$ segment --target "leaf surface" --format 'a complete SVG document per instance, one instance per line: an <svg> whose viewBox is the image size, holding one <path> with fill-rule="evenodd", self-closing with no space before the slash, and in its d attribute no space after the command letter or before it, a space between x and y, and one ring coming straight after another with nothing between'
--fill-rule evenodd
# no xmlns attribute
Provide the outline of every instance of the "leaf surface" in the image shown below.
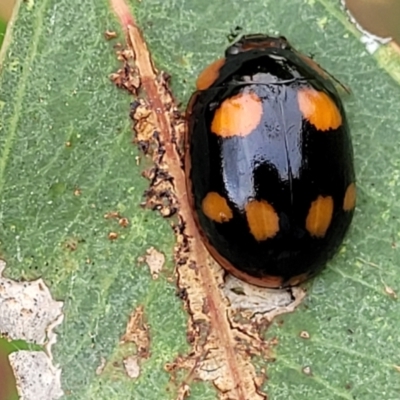
<svg viewBox="0 0 400 400"><path fill-rule="evenodd" d="M163 366L191 350L186 340L187 317L175 292L173 268L173 249L175 238L168 222L152 211L139 207L149 183L140 174L149 163L133 145L129 106L132 99L113 85L108 76L120 67L111 41L104 40L104 31L120 29L108 1L44 0L40 2L22 2L11 32L11 40L0 61L0 174L1 256L8 261L6 273L14 278L32 279L42 276L57 298L65 301L65 319L53 354L63 370L63 386L70 399L175 399L176 390ZM359 41L359 35L333 0L277 2L264 0L219 2L148 0L130 5L157 67L171 74L173 94L185 105L194 86L195 77L206 65L221 55L228 43L226 38L236 26L242 27L244 33L265 32L285 35L298 50L314 54L317 62L351 88L353 94L345 102L353 136L358 184L358 206L353 225L341 252L311 284L307 299L299 309L283 318L266 333L266 338L278 337L274 364L262 358L255 359L256 368L267 370L268 380L264 388L270 399L399 399L399 381L400 307L395 295L400 289L399 264L400 158L398 153L400 88L400 62L389 46L370 56ZM140 305L143 309L150 336L150 356L142 362L139 379L130 379L125 375L122 359L133 349L120 345L131 313ZM165 255L167 261L158 279L153 279L147 267L137 260L152 246ZM190 383L192 399L216 399L214 387L203 383ZM103 218L113 211L128 219L129 225L123 228L115 218ZM104 358L108 363L100 374L95 373ZM118 236L110 241L110 232ZM120 31L118 41L125 40Z"/></svg>

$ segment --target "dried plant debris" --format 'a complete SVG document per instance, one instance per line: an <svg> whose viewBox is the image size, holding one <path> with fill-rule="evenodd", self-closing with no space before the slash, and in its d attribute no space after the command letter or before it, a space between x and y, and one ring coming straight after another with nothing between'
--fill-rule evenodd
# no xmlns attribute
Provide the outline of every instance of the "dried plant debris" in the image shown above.
<svg viewBox="0 0 400 400"><path fill-rule="evenodd" d="M63 394L61 387L60 380L61 370L53 366L49 358L44 352L36 351L19 351L10 354L9 359L16 378L18 392L21 399L28 400L55 400L60 398Z"/></svg>
<svg viewBox="0 0 400 400"><path fill-rule="evenodd" d="M56 341L55 327L62 323L63 317L62 309L63 303L54 300L48 288L42 279L29 282L17 282L2 276L6 263L0 259L0 333L13 340L24 340L28 342L44 345L46 352L26 351L20 351L13 353L9 356L17 382L18 390L23 399L39 399L48 400L60 398L62 394L60 382L60 370L52 365L51 347Z"/></svg>
<svg viewBox="0 0 400 400"><path fill-rule="evenodd" d="M152 209L159 210L162 216L169 217L177 239L174 252L179 297L184 300L189 316L187 337L192 347L190 354L179 357L164 367L171 373L171 380L177 384L178 399L185 399L190 393L190 382L194 379L211 381L219 392L219 399L259 400L267 398L260 388L265 380L265 373L258 374L251 362L252 355L260 355L266 358L271 357L270 346L261 335L261 330L276 314L292 311L305 295L303 290L284 291L260 289L236 280L223 272L206 251L193 221L191 211L187 201L183 162L182 141L186 126L185 121L169 89L169 75L156 70L144 40L124 0L110 0L126 34L127 48L118 50L118 58L123 64L122 68L111 77L117 86L126 90L135 97L130 110L135 134L134 141L147 157L151 157L155 165L142 173L150 182L143 205ZM133 321L140 320L141 309L135 311ZM183 382L177 379L186 376ZM138 341L138 333L134 338Z"/></svg>

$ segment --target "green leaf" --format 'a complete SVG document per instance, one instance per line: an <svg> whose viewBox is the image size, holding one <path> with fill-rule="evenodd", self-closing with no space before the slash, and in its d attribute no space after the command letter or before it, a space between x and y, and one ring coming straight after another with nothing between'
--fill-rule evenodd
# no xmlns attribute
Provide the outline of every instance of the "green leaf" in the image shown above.
<svg viewBox="0 0 400 400"><path fill-rule="evenodd" d="M119 66L112 43L105 40L103 34L106 29L118 27L107 2L87 2L83 14L81 2L43 1L32 4L22 3L12 34L12 43L5 54L0 77L0 126L1 254L8 262L7 275L17 278L32 279L42 275L56 297L65 301L65 317L57 345L54 350L56 360L63 368L63 388L75 398L129 398L133 392L143 398L164 398L169 377L162 366L187 348L185 332L186 319L173 284L166 280L172 276L172 254L174 238L167 222L151 211L139 208L148 182L141 177L141 169L147 164L144 158L140 168L135 164L138 152L131 142L133 134L129 117L130 97L115 88L108 76ZM131 381L123 376L117 381L108 376L97 377L95 372L103 356L107 361L116 353L130 313L139 304L143 305L151 331L151 358L145 363L139 381ZM152 246L166 254L167 264L158 280L153 280L148 269L137 260ZM104 214L115 210L130 221L128 227L122 228L115 219L105 219ZM118 240L108 240L108 232L117 232ZM152 387L148 382L158 382Z"/></svg>
<svg viewBox="0 0 400 400"><path fill-rule="evenodd" d="M190 351L186 338L187 316L176 293L173 270L173 248L175 239L168 222L155 213L140 207L148 183L140 174L149 163L132 144L132 132L129 117L130 98L111 83L108 76L119 68L112 41L107 42L103 35L107 29L119 30L108 1L44 0L22 2L12 29L11 42L0 61L0 132L1 254L7 261L6 274L14 278L32 279L42 276L56 298L65 301L65 317L53 352L62 369L63 388L71 399L175 399L177 394L163 365ZM259 32L284 35L301 51L314 54L317 62L351 88L353 94L346 102L354 144L358 184L358 205L353 225L342 251L312 283L306 300L299 309L283 318L266 333L267 338L277 337L279 343L274 349L276 361L256 360L257 368L267 370L268 380L264 389L271 399L398 399L400 387L396 365L400 365L400 305L389 291L400 292L399 255L400 159L398 152L400 88L400 62L387 47L370 56L359 41L359 35L333 0L319 0L280 2L264 0L219 2L196 2L147 0L132 6L158 67L171 75L174 95L185 104L194 86L195 77L204 66L221 55L227 44L227 35L237 26L243 27L244 33ZM120 345L131 312L142 305L150 335L150 357L141 363L141 373L137 380L129 379L123 372L122 359L133 350ZM168 261L158 279L152 279L147 267L137 260L152 246L164 253ZM214 399L218 396L210 384L191 384L191 399ZM111 211L129 219L128 227L121 227L116 219L103 217ZM95 375L103 357L108 363L101 375ZM117 234L117 240L109 240L110 231ZM308 332L310 339L300 337L302 331ZM141 156L141 166L136 165L137 156ZM124 40L120 31L118 41Z"/></svg>

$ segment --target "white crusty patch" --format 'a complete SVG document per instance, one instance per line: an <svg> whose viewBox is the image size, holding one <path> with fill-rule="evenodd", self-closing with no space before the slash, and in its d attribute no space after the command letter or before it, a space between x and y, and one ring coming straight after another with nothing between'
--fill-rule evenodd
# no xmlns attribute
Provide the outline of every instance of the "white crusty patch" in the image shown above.
<svg viewBox="0 0 400 400"><path fill-rule="evenodd" d="M8 338L14 340L21 340L47 346L48 351L55 340L54 327L62 322L63 316L62 311L63 303L53 299L48 288L42 279L40 279L30 282L19 282L9 279L3 277L2 274L5 267L5 262L0 259L0 332L7 335Z"/></svg>
<svg viewBox="0 0 400 400"><path fill-rule="evenodd" d="M127 357L123 360L123 364L126 372L129 377L133 379L137 379L140 375L140 367L138 357L134 355L132 355Z"/></svg>
<svg viewBox="0 0 400 400"><path fill-rule="evenodd" d="M157 279L159 274L161 271L163 267L165 262L165 258L164 254L158 251L153 247L152 247L148 249L146 253L145 260L147 264L148 265L153 279Z"/></svg>
<svg viewBox="0 0 400 400"><path fill-rule="evenodd" d="M23 340L29 343L35 343L44 346L44 351L18 351L10 354L9 359L14 372L17 383L17 388L21 398L25 400L32 399L50 400L57 399L62 396L60 380L61 370L52 365L51 347L56 341L57 336L54 332L54 328L63 322L63 302L53 300L48 288L42 279L29 282L20 282L9 279L2 276L6 263L0 259L0 333L11 340Z"/></svg>
<svg viewBox="0 0 400 400"><path fill-rule="evenodd" d="M22 400L58 400L63 394L61 387L60 380L61 370L53 366L48 356L43 351L28 351L23 350L10 354L9 359L15 375L17 383L18 392Z"/></svg>

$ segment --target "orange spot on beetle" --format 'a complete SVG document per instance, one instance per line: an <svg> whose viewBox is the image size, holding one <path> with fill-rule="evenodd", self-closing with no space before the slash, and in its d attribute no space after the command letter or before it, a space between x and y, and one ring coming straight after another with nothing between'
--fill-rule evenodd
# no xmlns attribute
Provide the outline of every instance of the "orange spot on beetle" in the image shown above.
<svg viewBox="0 0 400 400"><path fill-rule="evenodd" d="M260 98L254 93L240 93L223 101L219 108L216 110L211 127L212 132L222 137L241 136L245 136L251 133L259 124L261 120L263 111L262 102Z"/></svg>
<svg viewBox="0 0 400 400"><path fill-rule="evenodd" d="M203 200L202 203L202 208L203 212L207 217L216 222L221 223L229 221L233 216L232 210L230 209L226 199L221 196L215 192L209 192Z"/></svg>
<svg viewBox="0 0 400 400"><path fill-rule="evenodd" d="M279 230L279 217L274 209L267 201L263 200L260 201L254 200L248 203L245 207L246 215L248 224L251 232L254 237L257 241L262 241L274 237Z"/></svg>
<svg viewBox="0 0 400 400"><path fill-rule="evenodd" d="M342 117L338 108L331 98L324 92L308 88L306 89L300 89L298 93L298 101L299 107L305 119L307 120L319 130L324 131L332 129L336 129L340 127L342 123Z"/></svg>
<svg viewBox="0 0 400 400"><path fill-rule="evenodd" d="M206 67L200 74L196 82L196 86L198 90L205 90L207 89L215 82L219 75L219 71L222 66L223 66L225 62L225 58L222 58L215 61Z"/></svg>
<svg viewBox="0 0 400 400"><path fill-rule="evenodd" d="M333 198L330 196L324 197L319 195L316 200L312 202L306 220L306 228L311 235L322 238L325 234L330 225L332 219L333 211L333 205L334 207Z"/></svg>
<svg viewBox="0 0 400 400"><path fill-rule="evenodd" d="M349 211L353 209L354 209L356 202L356 187L355 183L351 183L347 188L345 194L343 203L343 207L344 211Z"/></svg>

